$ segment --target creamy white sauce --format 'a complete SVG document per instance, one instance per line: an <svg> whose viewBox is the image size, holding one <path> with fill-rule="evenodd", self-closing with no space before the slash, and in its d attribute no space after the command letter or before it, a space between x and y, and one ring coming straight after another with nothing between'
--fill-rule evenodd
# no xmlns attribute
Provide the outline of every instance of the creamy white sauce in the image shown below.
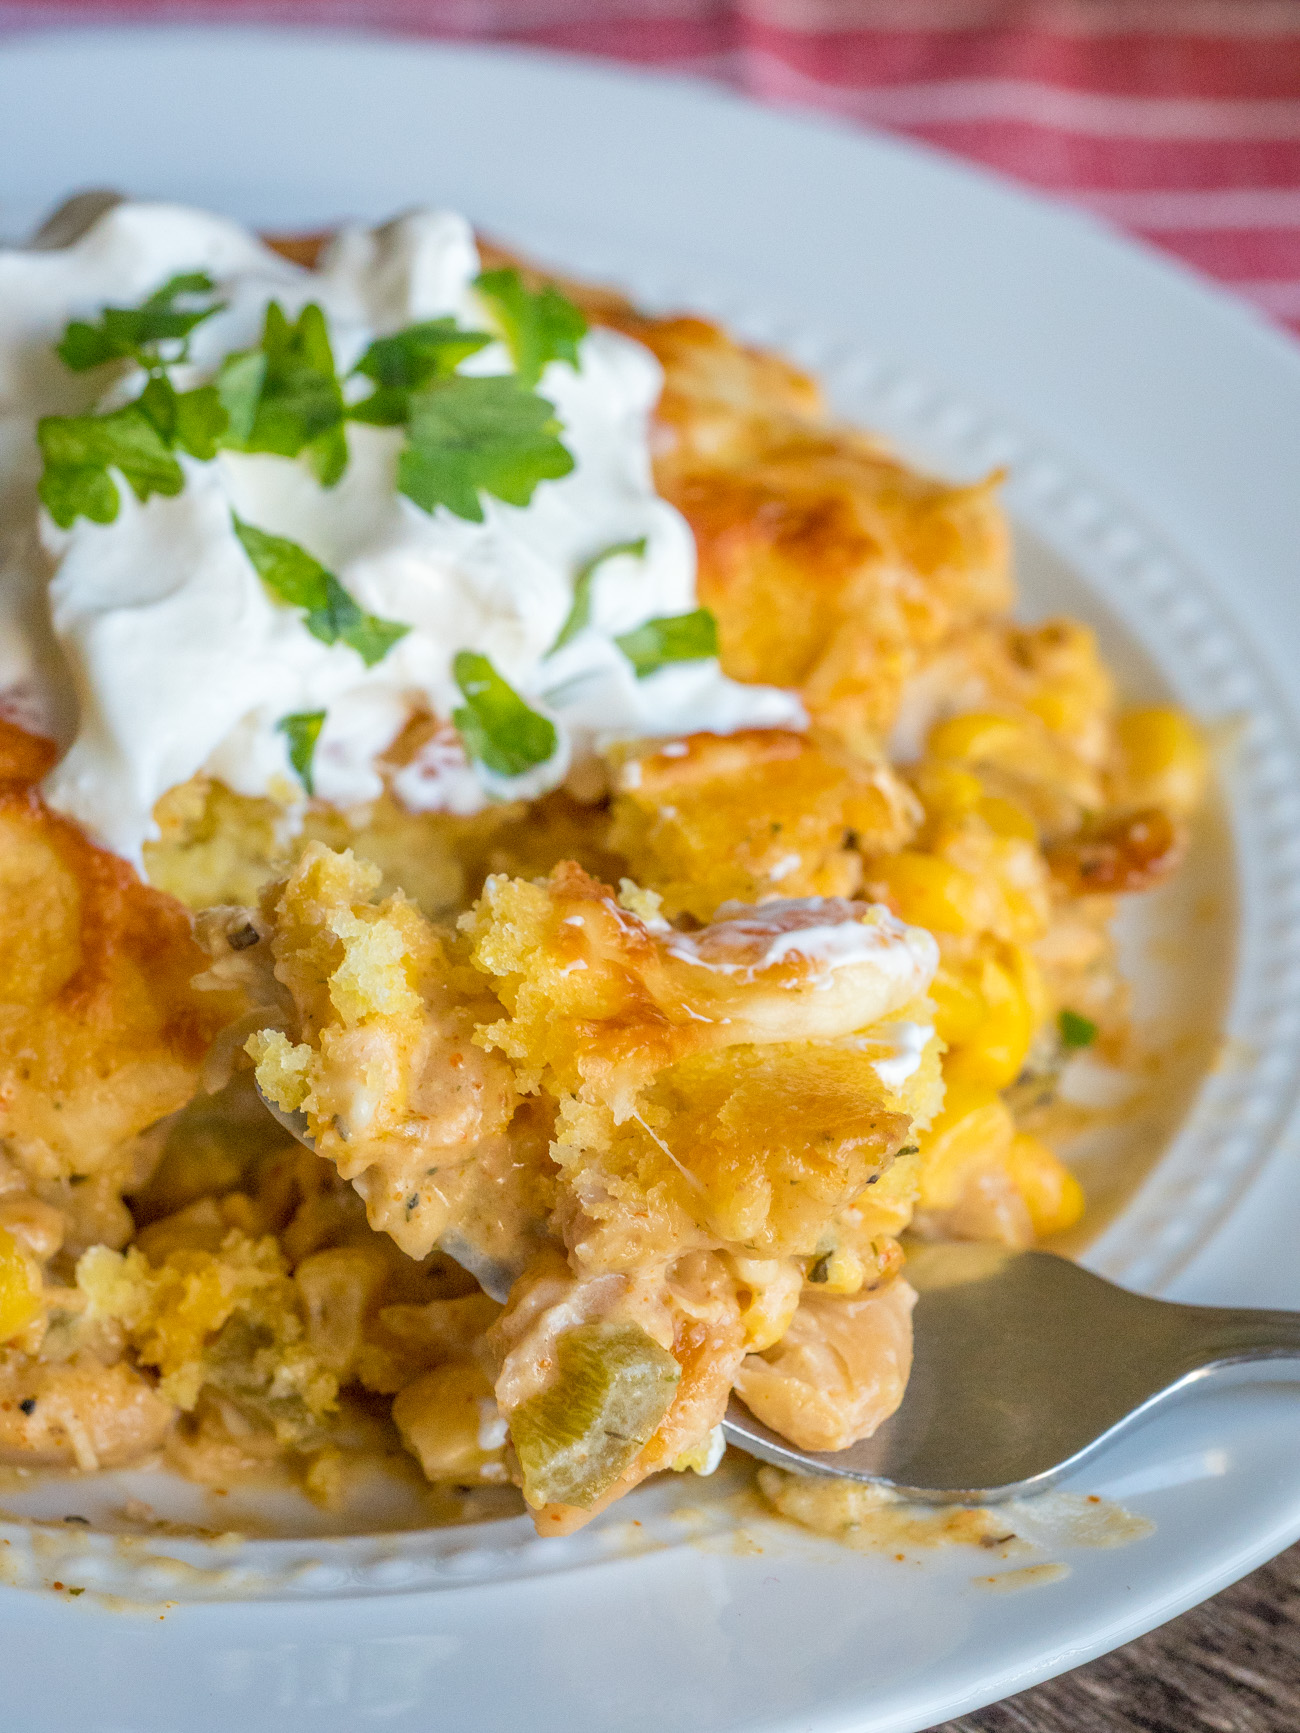
<svg viewBox="0 0 1300 1733"><path fill-rule="evenodd" d="M926 1047L935 1034L932 1025L906 1020L901 1020L881 1027L872 1033L893 1043L893 1054L873 1060L871 1065L886 1088L897 1091L918 1070Z"/></svg>
<svg viewBox="0 0 1300 1733"><path fill-rule="evenodd" d="M478 1401L479 1421L477 1436L478 1449L486 1453L501 1449L507 1441L508 1429L506 1421L500 1414L494 1399L480 1397Z"/></svg>
<svg viewBox="0 0 1300 1733"><path fill-rule="evenodd" d="M938 965L937 943L929 932L902 922L882 905L860 905L842 899L774 899L751 908L736 904L723 904L714 923L696 933L674 933L664 946L670 956L689 965L751 981L795 958L808 966L789 986L831 987L836 970L864 967L918 994L927 987Z"/></svg>
<svg viewBox="0 0 1300 1733"><path fill-rule="evenodd" d="M711 1476L721 1463L726 1451L726 1440L721 1424L717 1424L707 1436L706 1447L702 1460L697 1464L692 1465L694 1473L703 1477Z"/></svg>
<svg viewBox="0 0 1300 1733"><path fill-rule="evenodd" d="M555 721L560 745L550 761L509 782L467 762L452 731L441 732L393 784L410 808L472 812L493 798L536 795L557 784L611 740L806 723L793 694L727 681L714 661L672 665L641 681L611 639L651 619L696 607L694 543L684 519L653 491L648 421L662 383L658 363L641 345L596 329L581 342L581 370L552 362L539 388L554 404L576 467L565 479L541 483L525 509L484 498L485 523L423 512L393 486L401 432L350 425L348 472L329 492L296 460L225 453L208 465L183 458L185 491L140 505L123 483L117 521L61 531L38 517L36 419L91 408L103 377L71 374L52 352L68 320L139 302L179 270L207 270L229 306L195 330L185 386L203 382L227 353L258 341L267 302L277 298L291 316L313 300L327 312L340 374L346 374L374 336L447 313L480 330L491 325L471 286L479 266L470 229L459 216L421 211L377 230L344 230L314 272L282 261L237 224L181 207L124 203L107 212L77 243L57 251L0 250L0 703L43 718L71 747L45 785L50 802L137 863L160 795L203 770L244 794L301 800L277 723L289 712L327 710L314 765L317 795L344 808L375 798L383 786L375 762L415 712L447 719L462 700L450 672L458 650L481 651L530 705ZM261 529L296 540L330 569L364 609L412 630L370 671L347 645L324 645L258 579L233 532L231 510ZM546 654L571 609L575 571L605 547L645 537L646 553L606 561L593 582L591 624L554 657ZM497 342L465 363L465 372L503 372L512 364Z"/></svg>
<svg viewBox="0 0 1300 1733"><path fill-rule="evenodd" d="M799 868L802 863L802 856L795 851L782 857L768 869L768 876L773 883L779 883Z"/></svg>

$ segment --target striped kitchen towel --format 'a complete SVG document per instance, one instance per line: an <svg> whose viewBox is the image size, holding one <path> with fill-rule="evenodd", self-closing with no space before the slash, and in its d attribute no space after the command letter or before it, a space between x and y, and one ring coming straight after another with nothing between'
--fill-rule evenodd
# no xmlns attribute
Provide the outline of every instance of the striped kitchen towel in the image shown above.
<svg viewBox="0 0 1300 1733"><path fill-rule="evenodd" d="M455 39L501 39L683 71L726 81L765 101L822 108L861 123L915 136L1081 204L1226 283L1268 315L1300 332L1300 0L564 0L21 0L0 0L0 31L122 20L306 23Z"/></svg>

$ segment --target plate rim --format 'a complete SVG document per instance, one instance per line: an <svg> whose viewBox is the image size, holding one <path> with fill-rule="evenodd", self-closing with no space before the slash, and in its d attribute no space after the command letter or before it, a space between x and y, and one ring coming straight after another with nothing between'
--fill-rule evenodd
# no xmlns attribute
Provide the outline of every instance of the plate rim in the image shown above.
<svg viewBox="0 0 1300 1733"><path fill-rule="evenodd" d="M418 41L366 32L305 30L292 27L261 27L171 24L140 27L66 30L40 26L0 36L0 78L10 51L16 46L36 43L47 48L53 40L61 52L75 46L92 47L110 38L116 47L129 38L144 47L150 40L272 38L287 44L355 48L359 38L368 44L401 46L405 50L466 61L527 63L531 67L580 68L602 80L613 79L642 86L673 86L684 94L708 96L737 108L779 115L800 125L810 125L841 138L865 138L903 156L922 155L948 171L962 172L1040 208L1060 213L1063 207L1054 200L934 149L865 130L835 117L789 109L768 110L733 91L708 85L697 79L640 68L631 70L615 62L562 55L516 45L490 46ZM1241 332L1255 341L1266 338L1277 359L1286 356L1300 388L1300 349L1251 309L1175 262L1120 236L1100 221L1064 207L1066 214L1080 221L1093 235L1139 255L1170 278L1192 287L1233 320ZM1224 1566L1228 1573L1206 1591L1199 1583L1188 1600L1175 1595L1147 1621L1125 1626L1121 1634L1103 1633L1098 1646L1061 1664L1072 1665L1147 1630L1252 1568L1276 1550L1277 1533L1285 1531L1284 1546L1300 1532L1300 1512L1297 1508L1292 1522L1270 1532L1269 1538ZM1020 1690L1060 1669L1050 1660L1041 1672L1027 1674L998 1690ZM947 1714L965 1713L990 1698L977 1694L943 1710ZM1289 731L1294 734L1294 708L1279 691L1276 699ZM1261 663L1261 671L1272 680L1270 668ZM1105 488L1106 498L1115 498L1113 488ZM902 1720L890 1724L901 1731Z"/></svg>

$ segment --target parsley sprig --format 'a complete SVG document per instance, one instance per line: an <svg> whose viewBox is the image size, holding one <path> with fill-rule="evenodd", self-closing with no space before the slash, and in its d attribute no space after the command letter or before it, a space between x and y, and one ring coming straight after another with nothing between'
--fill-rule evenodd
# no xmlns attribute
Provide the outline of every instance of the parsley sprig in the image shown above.
<svg viewBox="0 0 1300 1733"><path fill-rule="evenodd" d="M121 506L114 469L143 503L152 495L176 496L185 482L177 451L208 462L221 448L305 460L323 487L335 487L348 466L347 421L405 429L406 438L398 469L398 488L428 513L442 506L468 521L482 522L485 493L517 507L529 504L539 483L566 475L575 467L552 404L533 389L550 361L579 365L578 345L587 328L583 315L552 285L531 292L510 269L484 273L475 284L516 362L508 375L463 375L460 364L494 340L487 332L462 329L452 317L423 321L372 343L353 371L374 385L369 395L349 405L337 369L325 313L311 302L292 320L277 301L269 303L259 344L226 357L211 384L179 394L167 369L188 359L190 333L224 306L205 272L176 275L136 308L105 308L98 321L69 324L57 352L73 371L87 371L113 361L131 361L145 369L148 379L136 401L102 414L44 418L37 431L45 464L39 494L57 524L69 529L80 515L100 524L113 522Z"/></svg>
<svg viewBox="0 0 1300 1733"><path fill-rule="evenodd" d="M594 581L601 566L610 559L621 555L642 558L646 553L647 537L641 537L634 540L613 544L600 551L581 565L575 575L571 606L568 614L547 654L551 657L575 638L590 622Z"/></svg>
<svg viewBox="0 0 1300 1733"><path fill-rule="evenodd" d="M375 666L410 629L409 625L388 621L363 611L337 578L297 543L250 525L232 513L233 528L248 558L269 591L281 602L305 610L304 625L323 644L345 643L360 655L367 668Z"/></svg>
<svg viewBox="0 0 1300 1733"><path fill-rule="evenodd" d="M488 770L505 777L516 777L553 757L559 740L552 721L532 710L498 672L487 656L464 650L454 657L452 672L466 703L454 711L452 719L470 757L482 763Z"/></svg>
<svg viewBox="0 0 1300 1733"><path fill-rule="evenodd" d="M512 505L527 506L541 480L562 478L574 469L574 459L560 438L561 427L551 403L525 387L513 375L453 376L412 395L406 445L398 464L398 489L429 514L441 505L467 521L483 522L483 492Z"/></svg>
<svg viewBox="0 0 1300 1733"><path fill-rule="evenodd" d="M72 372L89 372L113 362L131 362L148 374L138 399L107 412L42 418L36 431L45 466L37 491L55 523L68 530L80 515L101 524L114 521L120 509L120 491L110 471L117 470L142 504L155 494L174 498L184 487L184 473L175 454L179 450L201 461L211 460L226 426L226 413L213 385L178 393L168 370L188 360L190 333L226 305L213 297L214 283L204 272L177 274L136 308L105 307L96 323L73 321L56 350Z"/></svg>
<svg viewBox="0 0 1300 1733"><path fill-rule="evenodd" d="M227 305L214 298L215 285L206 272L176 274L136 308L104 307L97 323L71 321L55 351L72 372L88 371L114 360L130 360L152 372L173 363L188 360L188 339L195 328ZM164 354L163 345L176 346Z"/></svg>
<svg viewBox="0 0 1300 1733"><path fill-rule="evenodd" d="M453 318L446 317L410 326L396 334L373 341L353 371L376 385L371 395L348 409L350 420L382 426L404 425L409 420L412 394L430 385L433 381L452 377L463 360L490 344L492 338L485 333L460 329Z"/></svg>
<svg viewBox="0 0 1300 1733"><path fill-rule="evenodd" d="M1096 1022L1070 1009L1062 1009L1059 1014L1058 1025L1062 1045L1067 1051L1079 1050L1089 1047L1096 1039L1099 1031Z"/></svg>
<svg viewBox="0 0 1300 1733"><path fill-rule="evenodd" d="M576 372L579 368L578 345L589 329L584 315L551 283L534 292L527 289L516 268L504 268L480 274L474 287L499 324L514 358L516 375L522 385L530 389L537 384L546 365L556 360L568 363Z"/></svg>
<svg viewBox="0 0 1300 1733"><path fill-rule="evenodd" d="M464 375L459 364L492 340L485 333L462 330L450 319L427 322L371 345L356 371L376 381L376 392L349 411L353 419L405 427L407 438L398 466L398 489L429 514L440 506L470 522L484 521L483 494L516 506L528 506L540 482L562 478L575 468L552 403L534 390L546 365L554 359L579 367L578 344L588 328L582 314L551 284L536 292L526 289L517 270L507 269L481 274L474 285L502 331L516 368L508 375Z"/></svg>
<svg viewBox="0 0 1300 1733"><path fill-rule="evenodd" d="M290 763L309 797L314 795L314 753L327 713L324 709L314 711L290 713L277 722L277 730L286 736Z"/></svg>
<svg viewBox="0 0 1300 1733"><path fill-rule="evenodd" d="M641 680L669 664L710 659L719 655L719 641L715 617L708 608L700 608L690 613L652 619L630 632L615 638L614 642L632 664L636 677Z"/></svg>
<svg viewBox="0 0 1300 1733"><path fill-rule="evenodd" d="M304 458L323 486L330 489L340 480L348 465L344 401L324 313L314 302L304 306L297 319L291 322L278 302L272 301L267 308L260 346L227 357L218 373L216 388L229 422L224 444L238 451Z"/></svg>

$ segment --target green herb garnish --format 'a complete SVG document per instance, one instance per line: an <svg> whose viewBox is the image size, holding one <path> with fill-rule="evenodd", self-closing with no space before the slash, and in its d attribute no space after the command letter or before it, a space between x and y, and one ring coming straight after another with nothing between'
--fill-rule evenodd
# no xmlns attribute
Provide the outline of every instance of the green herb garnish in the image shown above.
<svg viewBox="0 0 1300 1733"><path fill-rule="evenodd" d="M108 470L117 469L142 503L155 493L172 497L183 491L184 473L174 453L177 448L205 462L213 457L226 424L226 415L212 386L178 394L165 375L151 377L139 399L105 414L41 418L37 432L45 467L38 486L39 496L60 528L69 529L79 515L101 524L115 521L120 507L119 491Z"/></svg>
<svg viewBox="0 0 1300 1733"><path fill-rule="evenodd" d="M136 308L104 307L96 324L76 320L68 325L56 351L72 372L88 371L113 360L132 360L151 370L187 358L189 334L201 323L223 309L226 303L211 299L215 285L205 272L177 274ZM164 342L180 344L180 350L164 362L159 346ZM181 298L205 297L204 305L185 308L176 306Z"/></svg>
<svg viewBox="0 0 1300 1733"><path fill-rule="evenodd" d="M120 508L120 494L109 470L117 469L142 503L155 493L171 497L181 492L184 482L183 470L158 429L139 403L130 404L103 416L45 417L38 424L38 439L45 467L38 486L39 496L57 525L67 530L79 515L101 524L115 521Z"/></svg>
<svg viewBox="0 0 1300 1733"><path fill-rule="evenodd" d="M326 715L325 710L287 714L277 724L277 729L287 737L290 763L308 795L314 796L313 760L317 743Z"/></svg>
<svg viewBox="0 0 1300 1733"><path fill-rule="evenodd" d="M308 304L291 324L277 301L268 305L260 347L228 356L217 376L216 387L230 422L225 444L236 450L294 458L303 456L324 488L335 486L347 467L348 451L344 429L345 409L325 317L318 305Z"/></svg>
<svg viewBox="0 0 1300 1733"><path fill-rule="evenodd" d="M102 414L44 417L38 424L38 440L45 464L37 492L56 523L67 530L80 515L103 525L117 519L121 497L110 470L118 470L142 504L155 493L170 497L181 493L185 475L174 453L179 449L205 462L214 455L228 418L212 386L177 393L166 370L187 358L189 333L225 304L209 300L198 308L181 309L176 303L183 296L210 295L214 284L204 272L175 276L137 309L105 307L98 323L72 322L56 351L72 371L88 371L112 361L131 361L150 374L137 400ZM179 346L165 357L162 344Z"/></svg>
<svg viewBox="0 0 1300 1733"><path fill-rule="evenodd" d="M553 757L557 746L557 732L552 722L531 709L495 669L487 656L462 650L453 661L453 674L466 703L452 713L468 754L499 775L512 778Z"/></svg>
<svg viewBox="0 0 1300 1733"><path fill-rule="evenodd" d="M372 395L347 410L349 419L374 425L389 426L405 424L409 416L411 394L429 385L434 380L452 377L461 362L493 341L489 334L460 329L453 318L447 317L418 324L372 343L353 371L374 382L376 388Z"/></svg>
<svg viewBox="0 0 1300 1733"><path fill-rule="evenodd" d="M653 619L632 631L616 638L614 642L632 664L637 678L644 678L671 663L695 661L717 657L719 649L716 621L710 610L702 608L687 614Z"/></svg>
<svg viewBox="0 0 1300 1733"><path fill-rule="evenodd" d="M482 491L514 506L526 506L541 480L558 479L574 469L574 459L558 437L562 428L549 401L524 388L514 376L465 377L457 374L411 396L407 446L398 464L398 489L428 513L441 505L468 521L483 522Z"/></svg>
<svg viewBox="0 0 1300 1733"><path fill-rule="evenodd" d="M512 354L520 384L530 388L537 384L547 363L557 359L579 369L578 345L588 328L584 315L551 283L534 293L526 288L517 269L505 268L481 274L474 283L477 291L484 298L501 327Z"/></svg>
<svg viewBox="0 0 1300 1733"><path fill-rule="evenodd" d="M189 333L225 304L211 300L212 280L200 272L178 275L137 309L105 308L98 323L75 322L68 327L58 353L73 370L88 370L114 360L134 360L151 374L138 401L105 414L44 418L38 430L45 466L40 495L56 522L66 529L81 515L103 524L115 520L121 501L110 470L118 469L142 502L155 493L175 496L185 484L177 449L206 462L222 448L305 460L324 487L334 487L348 467L347 420L408 429L398 469L398 488L429 513L441 505L468 521L483 522L482 493L525 507L541 481L563 477L575 467L551 403L530 389L549 360L564 360L575 366L585 320L555 288L527 292L515 271L487 273L478 283L507 334L519 371L511 376L464 377L455 369L493 339L486 333L460 329L451 317L426 321L371 343L355 371L375 384L369 398L346 406L323 311L310 303L291 321L277 301L269 303L259 346L226 356L212 384L181 394L173 388L166 368L187 358ZM359 634L377 657L382 638L354 621L335 632L360 650ZM208 298L199 307L181 304L197 295Z"/></svg>
<svg viewBox="0 0 1300 1733"><path fill-rule="evenodd" d="M333 574L298 544L289 539L269 534L232 515L233 528L255 570L271 593L282 602L305 610L304 624L314 637L326 644L345 643L359 654L367 667L375 666L410 629L408 625L387 621L363 611Z"/></svg>
<svg viewBox="0 0 1300 1733"><path fill-rule="evenodd" d="M227 426L227 417L215 386L209 385L178 393L165 373L149 379L138 401L140 407L168 445L182 450L201 461L210 461L215 455Z"/></svg>
<svg viewBox="0 0 1300 1733"><path fill-rule="evenodd" d="M579 568L574 581L572 604L568 615L547 655L553 655L573 639L589 624L594 579L601 565L611 558L622 555L644 557L648 538L641 538L612 545L592 557Z"/></svg>
<svg viewBox="0 0 1300 1733"><path fill-rule="evenodd" d="M1086 1048L1094 1042L1098 1034L1098 1026L1091 1020L1072 1010L1064 1009L1059 1013L1058 1024L1062 1044L1067 1049L1074 1050Z"/></svg>

